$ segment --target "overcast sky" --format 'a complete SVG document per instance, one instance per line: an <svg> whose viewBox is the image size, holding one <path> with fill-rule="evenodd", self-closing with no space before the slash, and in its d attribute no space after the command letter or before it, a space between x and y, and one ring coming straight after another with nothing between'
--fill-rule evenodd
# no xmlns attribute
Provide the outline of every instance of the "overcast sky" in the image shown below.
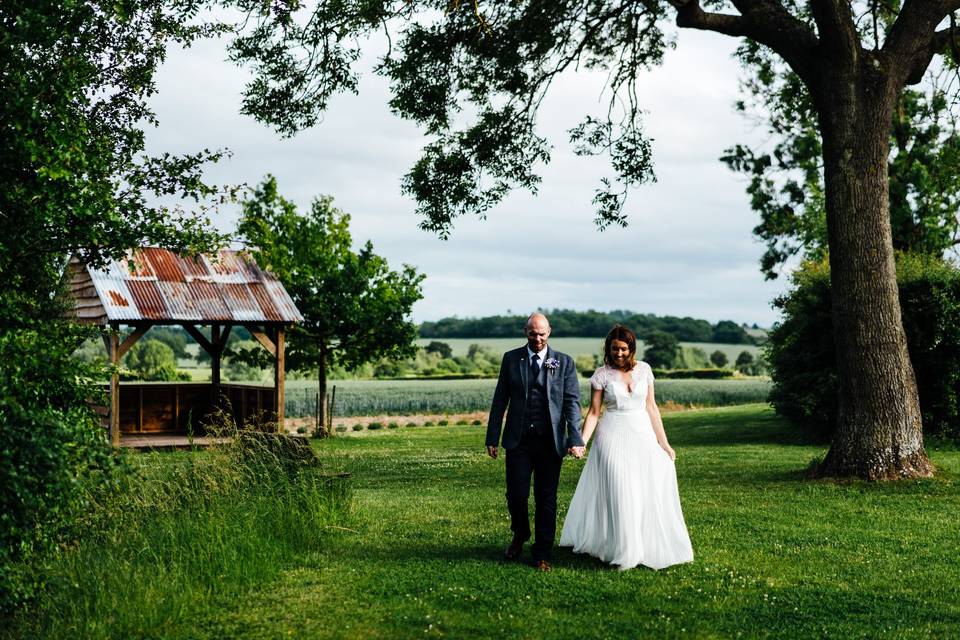
<svg viewBox="0 0 960 640"><path fill-rule="evenodd" d="M316 194L332 194L338 207L351 214L353 238L358 244L369 238L394 267L407 262L426 274L424 297L414 308L414 320L527 312L536 308L615 309L769 325L777 317L769 302L787 286L783 279L765 283L757 267L762 248L750 234L758 219L749 208L743 181L717 160L725 148L760 135L731 108L736 99L739 68L730 56L737 41L714 34L684 31L662 67L643 76L640 87L647 114L646 131L653 137L657 182L633 191L628 202L629 227L596 231L591 199L601 177L609 174L607 159L574 157L564 133L587 113L601 109L601 76L570 73L556 83L541 112L541 131L553 143L552 162L540 170L543 180L537 196L518 191L489 213L486 221L460 218L449 241L420 230L412 201L400 195L400 181L428 141L414 125L389 113L387 82L369 73L361 79L359 95L338 96L319 125L287 141L238 111L246 73L226 61L223 43L206 42L172 53L158 76L158 93L152 101L161 125L148 133L148 151L180 153L227 146L234 155L209 169L208 178L213 182L257 184L267 172L276 175L281 193L305 208ZM224 229L234 228L237 207L229 207L216 221Z"/></svg>

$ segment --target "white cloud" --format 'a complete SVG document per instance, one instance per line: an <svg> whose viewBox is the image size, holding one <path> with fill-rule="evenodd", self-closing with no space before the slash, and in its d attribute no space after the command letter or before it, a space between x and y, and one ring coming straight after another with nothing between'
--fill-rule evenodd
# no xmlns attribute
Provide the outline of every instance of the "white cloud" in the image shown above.
<svg viewBox="0 0 960 640"><path fill-rule="evenodd" d="M387 81L368 74L361 81L359 95L336 96L320 124L292 139L282 139L268 128L238 113L245 73L226 62L222 43L206 42L170 56L158 78L159 93L153 102L162 126L147 135L150 151L192 152L200 148L230 147L234 156L209 169L208 177L215 182L257 184L267 172L277 176L281 192L304 207L317 194L331 194L339 207L352 214L355 240L370 240L393 264L412 263L428 276L424 286L425 298L415 307L416 320L430 320L449 315L482 315L544 307L616 309L768 324L776 317L768 302L785 287L785 282L765 283L756 264L763 249L750 236L757 217L750 211L741 180L717 161L724 148L757 135L733 111L739 69L730 56L736 41L709 34L682 32L676 50L667 52L664 66L645 75L640 83L648 134L653 137L658 182L633 192L628 203L630 227L597 232L590 200L601 176L610 174L604 158L578 158L570 152L565 132L588 112L601 110L600 77L583 74L561 77L543 106L540 125L554 146L552 163L540 170L543 178L537 197L524 192L513 193L484 220L460 219L449 242L419 230L413 203L399 193L399 182L427 141L415 126L389 113ZM217 222L224 228L233 227L236 211L225 211Z"/></svg>

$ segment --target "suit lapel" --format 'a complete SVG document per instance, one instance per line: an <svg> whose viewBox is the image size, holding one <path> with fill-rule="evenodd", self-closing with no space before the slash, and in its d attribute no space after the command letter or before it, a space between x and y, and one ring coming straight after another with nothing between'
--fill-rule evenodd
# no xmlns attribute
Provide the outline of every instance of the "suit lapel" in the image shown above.
<svg viewBox="0 0 960 640"><path fill-rule="evenodd" d="M551 383L554 376L552 375L553 371L545 365L554 357L552 349L548 346L545 356L546 356L542 364L541 369L545 378L544 384L546 389L546 393L548 405L549 406L551 390Z"/></svg>
<svg viewBox="0 0 960 640"><path fill-rule="evenodd" d="M524 395L526 396L528 392L530 383L529 378L529 367L527 355L527 348L525 345L520 354L519 363L521 376L524 388Z"/></svg>

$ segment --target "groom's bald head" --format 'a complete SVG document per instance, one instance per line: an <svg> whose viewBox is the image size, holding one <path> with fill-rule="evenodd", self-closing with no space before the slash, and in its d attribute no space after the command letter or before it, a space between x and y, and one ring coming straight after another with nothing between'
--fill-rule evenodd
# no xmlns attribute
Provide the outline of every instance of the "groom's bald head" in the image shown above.
<svg viewBox="0 0 960 640"><path fill-rule="evenodd" d="M539 352L546 346L551 330L549 323L545 315L538 312L530 315L527 320L525 327L525 333L528 341L528 345L532 351Z"/></svg>

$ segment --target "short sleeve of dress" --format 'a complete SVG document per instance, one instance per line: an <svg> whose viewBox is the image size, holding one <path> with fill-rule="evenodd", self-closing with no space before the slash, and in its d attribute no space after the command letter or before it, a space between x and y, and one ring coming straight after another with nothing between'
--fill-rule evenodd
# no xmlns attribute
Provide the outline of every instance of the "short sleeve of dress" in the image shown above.
<svg viewBox="0 0 960 640"><path fill-rule="evenodd" d="M643 365L643 372L646 378L648 386L654 383L655 379L652 369L648 363L644 362Z"/></svg>
<svg viewBox="0 0 960 640"><path fill-rule="evenodd" d="M604 390L607 381L606 370L605 366L597 369L590 379L591 388L595 390Z"/></svg>

